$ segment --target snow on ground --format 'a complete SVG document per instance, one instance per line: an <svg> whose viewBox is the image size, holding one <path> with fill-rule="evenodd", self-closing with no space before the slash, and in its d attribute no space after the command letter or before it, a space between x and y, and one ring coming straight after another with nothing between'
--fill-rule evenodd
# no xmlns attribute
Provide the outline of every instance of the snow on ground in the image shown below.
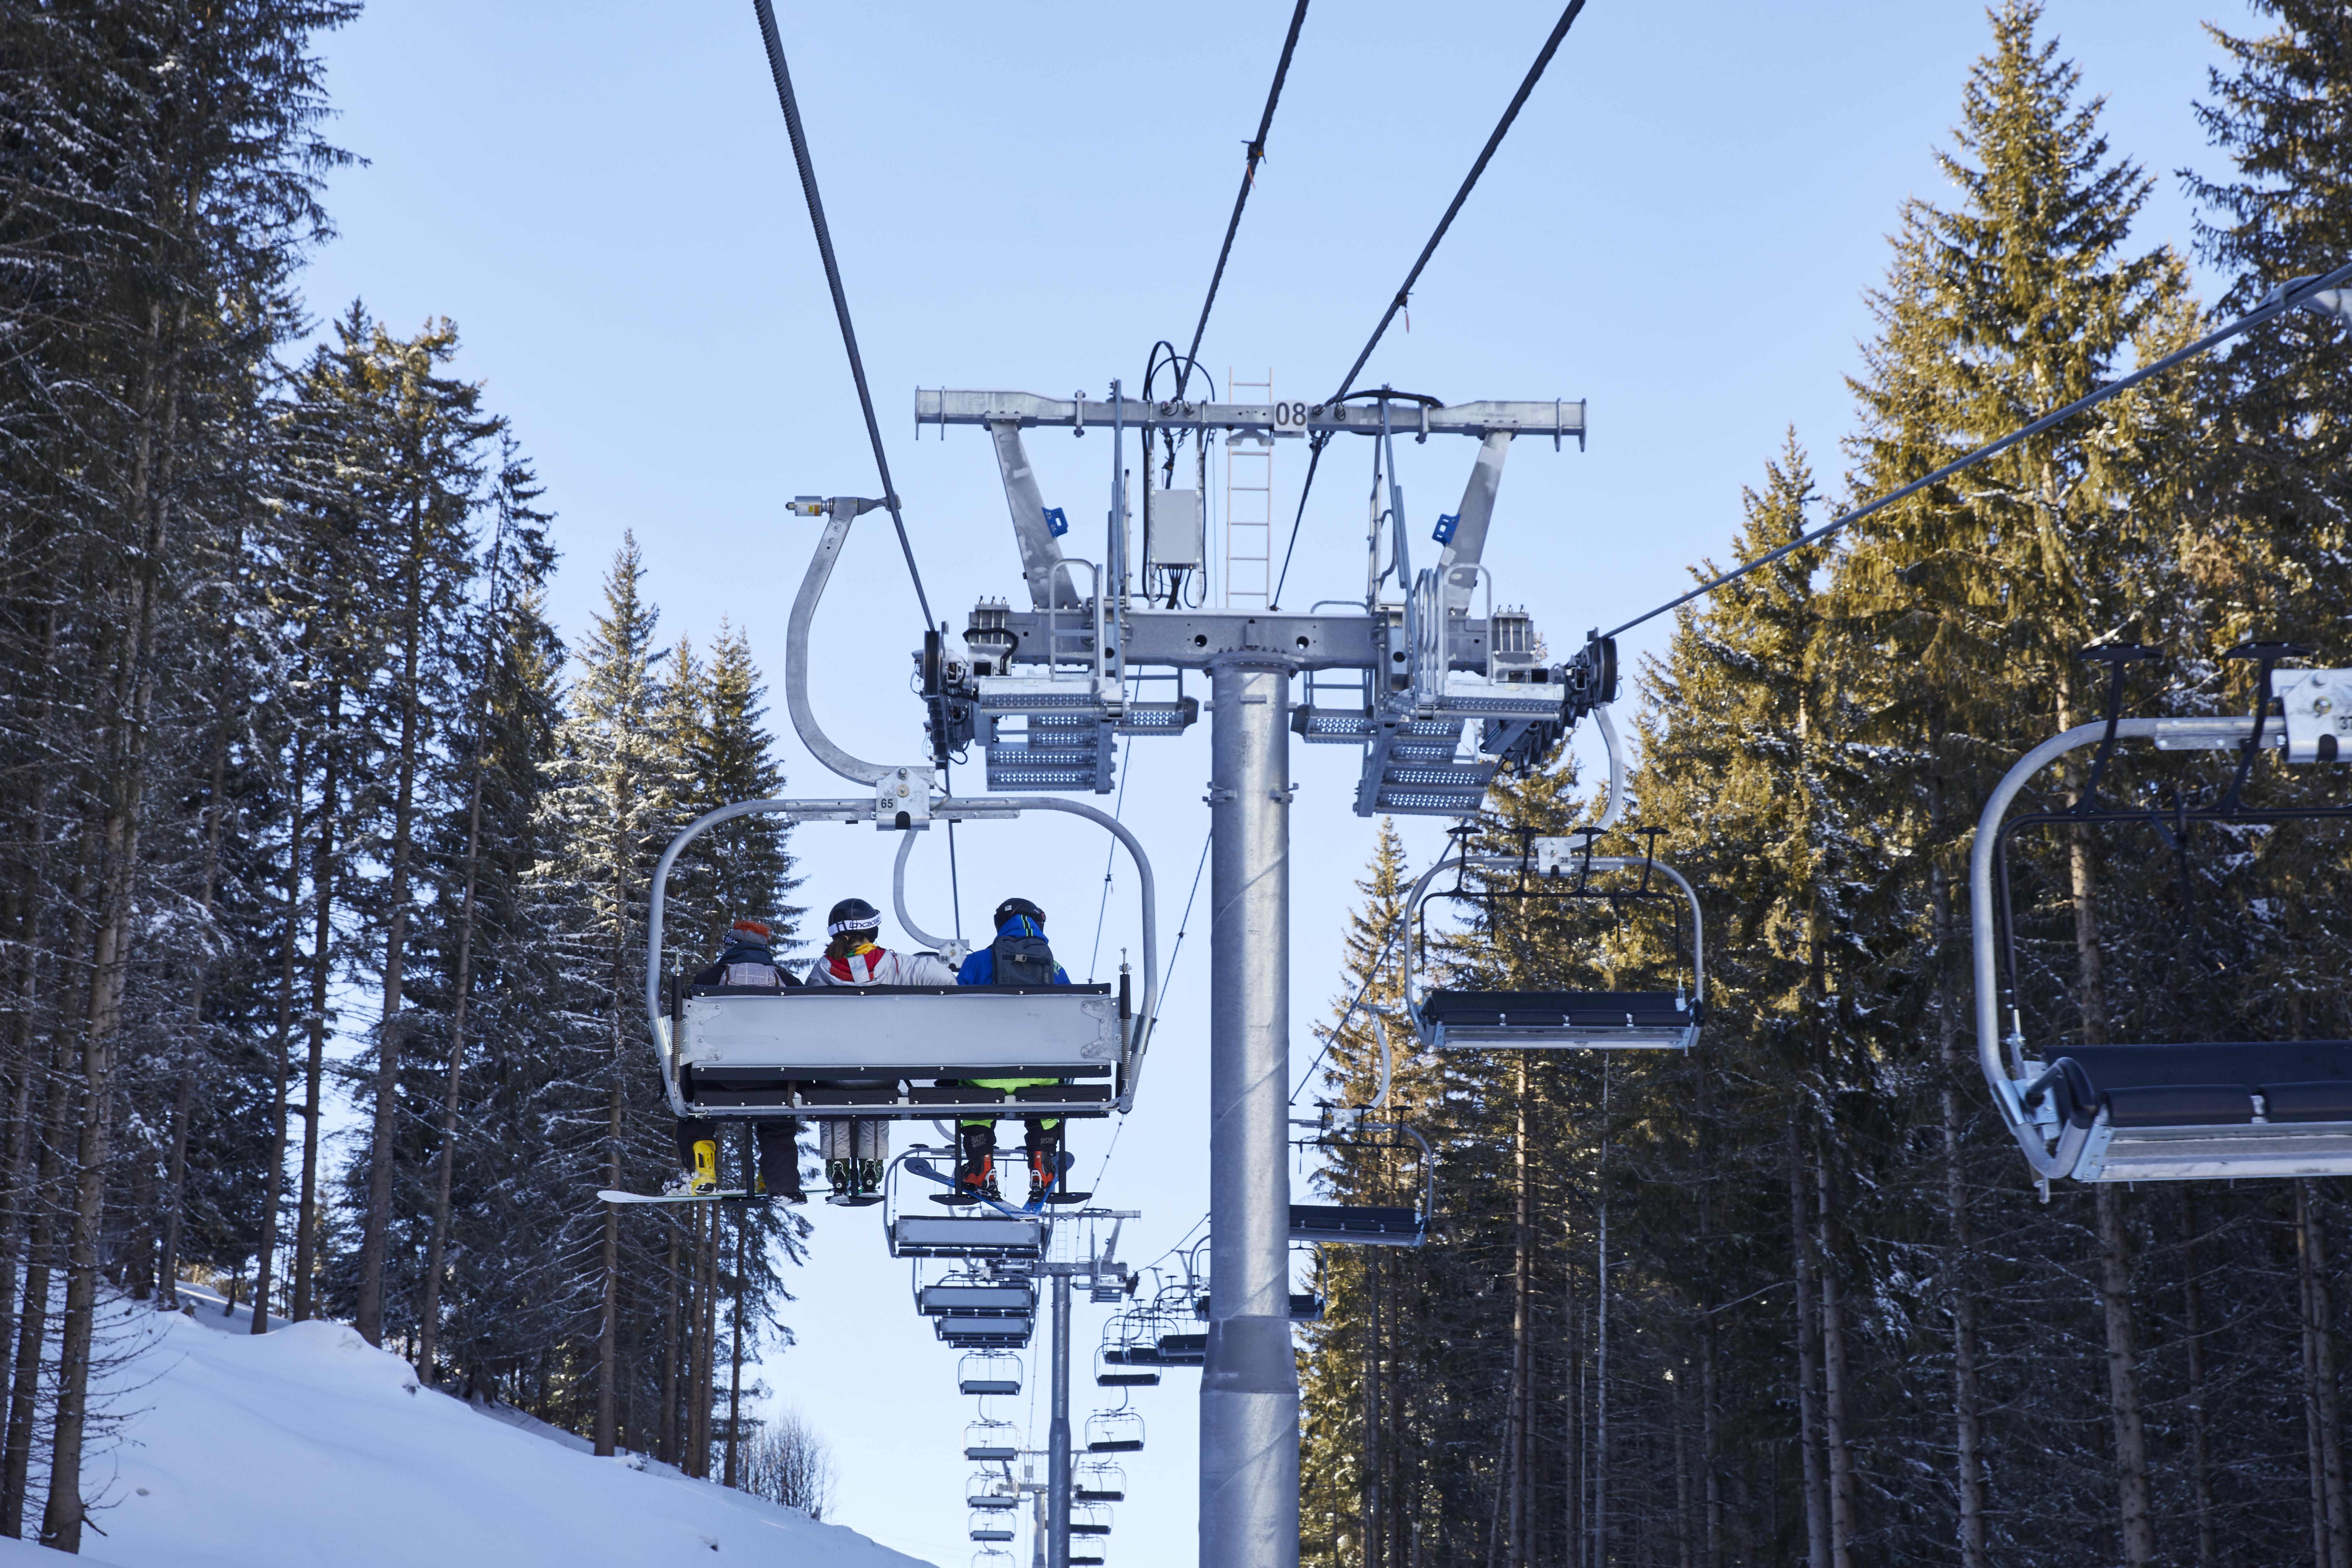
<svg viewBox="0 0 2352 1568"><path fill-rule="evenodd" d="M91 1458L83 1481L97 1506L82 1561L111 1568L581 1568L596 1563L721 1568L729 1562L807 1568L906 1568L919 1562L854 1533L632 1455L603 1459L517 1412L483 1410L418 1385L411 1366L339 1323L276 1323L257 1338L246 1310L224 1317L219 1300L193 1292L194 1317L142 1310L133 1323L148 1347L109 1371L109 1402L125 1423L120 1441ZM66 1560L43 1549L0 1540L0 1568L42 1568Z"/></svg>

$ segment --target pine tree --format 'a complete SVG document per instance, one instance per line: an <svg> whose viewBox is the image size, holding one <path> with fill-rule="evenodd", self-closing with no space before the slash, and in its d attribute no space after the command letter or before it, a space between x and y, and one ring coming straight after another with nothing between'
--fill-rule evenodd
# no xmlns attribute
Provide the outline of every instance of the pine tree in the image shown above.
<svg viewBox="0 0 2352 1568"><path fill-rule="evenodd" d="M638 1022L650 869L677 824L675 805L685 786L673 741L661 725L666 699L654 637L658 611L643 598L643 566L633 537L628 537L606 575L604 606L582 646L579 671L557 739L556 784L544 798L543 828L549 857L534 870L565 969L565 1005L581 1033L573 1040L574 1132L585 1132L602 1116L592 1164L571 1167L578 1182L624 1189L663 1163L631 1106L661 1103ZM623 1239L618 1208L605 1205L601 1234L593 1440L600 1454L613 1453L621 1417Z"/></svg>

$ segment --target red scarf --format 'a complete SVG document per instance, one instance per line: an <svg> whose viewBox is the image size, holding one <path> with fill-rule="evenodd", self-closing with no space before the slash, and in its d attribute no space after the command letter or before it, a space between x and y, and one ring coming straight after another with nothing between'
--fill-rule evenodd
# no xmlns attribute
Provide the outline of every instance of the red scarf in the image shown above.
<svg viewBox="0 0 2352 1568"><path fill-rule="evenodd" d="M876 969L887 952L876 944L867 942L860 944L850 957L832 957L827 960L828 970L837 980L853 984L871 984ZM853 970L852 964L854 960L864 960L862 975Z"/></svg>

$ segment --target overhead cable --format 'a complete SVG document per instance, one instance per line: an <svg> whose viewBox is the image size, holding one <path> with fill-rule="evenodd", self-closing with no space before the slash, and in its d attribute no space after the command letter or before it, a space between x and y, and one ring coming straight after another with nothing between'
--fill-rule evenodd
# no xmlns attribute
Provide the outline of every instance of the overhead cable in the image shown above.
<svg viewBox="0 0 2352 1568"><path fill-rule="evenodd" d="M2305 305L2315 296L2352 283L2352 265L2283 287L2254 310L2192 342L2139 368L1863 506L1845 512L1748 563L1601 634L1613 637L1717 589L1995 456L2158 374L2203 353L2267 321Z"/></svg>
<svg viewBox="0 0 2352 1568"><path fill-rule="evenodd" d="M1308 0L1297 0L1255 135L1247 145L1244 173L1183 366L1178 370L1178 395L1180 399L1198 352L1248 196L1254 185L1255 168L1265 159L1267 136L1308 5Z"/></svg>
<svg viewBox="0 0 2352 1568"><path fill-rule="evenodd" d="M1342 378L1330 402L1336 404L1348 396L1354 383L1396 315L1406 307L1412 290L1582 9L1587 0L1570 0L1447 208L1359 355ZM1330 438L1328 433L1311 443L1309 473L1302 489L1282 573L1268 605L1277 605L1322 447Z"/></svg>
<svg viewBox="0 0 2352 1568"><path fill-rule="evenodd" d="M771 0L752 0L782 111L880 479L884 502L889 511L919 605L927 635L936 627L908 538L884 447L814 169Z"/></svg>

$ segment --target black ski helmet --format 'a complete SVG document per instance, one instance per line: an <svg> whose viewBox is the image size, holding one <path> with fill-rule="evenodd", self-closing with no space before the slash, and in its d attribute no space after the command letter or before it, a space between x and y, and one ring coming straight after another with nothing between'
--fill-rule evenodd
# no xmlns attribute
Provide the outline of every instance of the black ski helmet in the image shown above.
<svg viewBox="0 0 2352 1568"><path fill-rule="evenodd" d="M1005 900L996 908L992 924L1000 930L1008 920L1017 916L1028 918L1042 929L1045 920L1045 912L1031 900L1016 897Z"/></svg>
<svg viewBox="0 0 2352 1568"><path fill-rule="evenodd" d="M830 910L827 919L828 936L836 936L849 932L879 931L880 912L866 900L854 897L840 900Z"/></svg>

